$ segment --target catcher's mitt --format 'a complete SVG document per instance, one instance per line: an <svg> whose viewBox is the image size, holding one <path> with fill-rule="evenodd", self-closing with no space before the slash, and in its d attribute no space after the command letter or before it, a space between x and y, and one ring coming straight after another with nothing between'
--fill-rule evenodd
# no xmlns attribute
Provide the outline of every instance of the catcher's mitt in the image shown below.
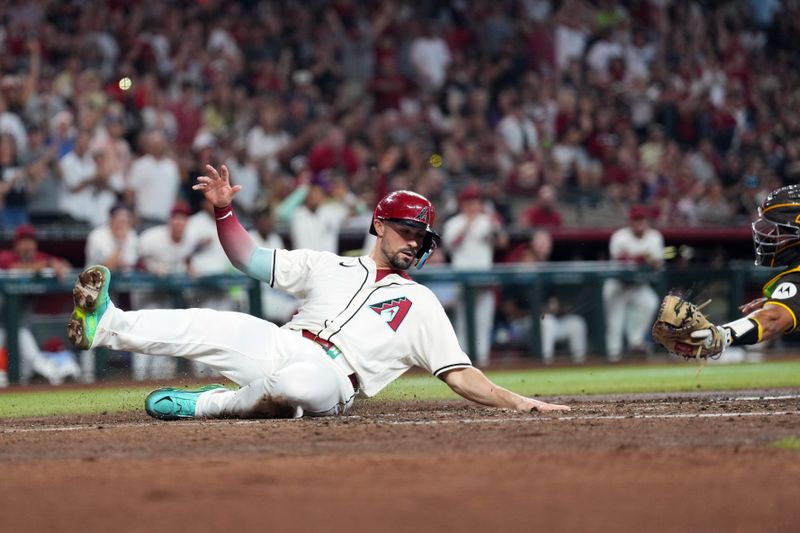
<svg viewBox="0 0 800 533"><path fill-rule="evenodd" d="M710 300L698 306L674 294L666 295L662 302L652 329L653 340L662 345L672 354L690 358L705 358L717 356L722 353L728 343L721 329L708 320L701 310Z"/></svg>

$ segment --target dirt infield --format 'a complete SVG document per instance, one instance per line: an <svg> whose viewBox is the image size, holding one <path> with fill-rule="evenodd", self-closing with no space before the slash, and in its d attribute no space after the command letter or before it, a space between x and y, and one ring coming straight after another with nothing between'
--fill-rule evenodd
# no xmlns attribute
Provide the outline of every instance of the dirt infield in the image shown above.
<svg viewBox="0 0 800 533"><path fill-rule="evenodd" d="M100 531L105 532L219 531L436 531L460 532L484 531L797 531L800 523L800 450L774 448L769 444L787 437L800 437L800 390L691 395L560 398L575 408L569 415L527 415L473 407L461 402L362 402L348 416L332 419L156 422L143 415L0 420L0 529L4 532Z"/></svg>

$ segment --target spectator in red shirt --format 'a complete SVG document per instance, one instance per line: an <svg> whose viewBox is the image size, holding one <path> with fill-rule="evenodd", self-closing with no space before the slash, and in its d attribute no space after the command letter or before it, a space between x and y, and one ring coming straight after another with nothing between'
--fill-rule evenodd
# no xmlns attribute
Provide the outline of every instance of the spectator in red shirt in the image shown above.
<svg viewBox="0 0 800 533"><path fill-rule="evenodd" d="M46 269L51 269L62 281L68 272L69 264L64 260L45 253L38 250L37 234L35 227L29 224L24 224L17 227L14 237L13 249L0 251L0 269L7 270L13 269L29 273L40 274ZM20 365L20 383L27 384L35 373L44 377L53 385L62 384L67 376L78 380L82 370L70 356L62 361L54 361L43 355L30 329L22 324L18 330L18 350ZM0 367L0 386L7 382L6 369ZM6 341L5 331L0 327L0 346L4 346ZM47 303L53 304L55 299L49 295ZM37 308L37 312L43 311Z"/></svg>
<svg viewBox="0 0 800 533"><path fill-rule="evenodd" d="M0 251L0 269L6 270L13 269L19 269L38 274L49 267L59 278L63 279L71 265L64 260L38 250L38 244L36 228L29 224L22 224L15 230L13 249Z"/></svg>
<svg viewBox="0 0 800 533"><path fill-rule="evenodd" d="M331 127L325 137L324 141L314 146L309 155L309 167L315 174L325 170L334 170L346 173L348 175L355 174L359 167L359 162L355 151L347 145L347 141L345 133L340 127Z"/></svg>
<svg viewBox="0 0 800 533"><path fill-rule="evenodd" d="M388 109L399 109L401 100L410 90L411 84L399 71L396 60L392 55L382 60L379 64L379 72L369 83L368 90L372 93L374 100L374 112L380 113Z"/></svg>
<svg viewBox="0 0 800 533"><path fill-rule="evenodd" d="M555 228L561 226L562 222L561 216L558 212L556 206L556 191L550 184L545 184L540 187L535 204L522 213L519 220L519 225L524 228L537 227Z"/></svg>

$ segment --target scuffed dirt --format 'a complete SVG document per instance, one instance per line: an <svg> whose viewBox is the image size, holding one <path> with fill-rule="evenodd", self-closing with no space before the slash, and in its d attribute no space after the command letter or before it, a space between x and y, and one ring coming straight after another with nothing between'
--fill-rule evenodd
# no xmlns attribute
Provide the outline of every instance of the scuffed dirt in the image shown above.
<svg viewBox="0 0 800 533"><path fill-rule="evenodd" d="M141 413L34 419L0 419L0 513L3 531L238 531L684 531L795 531L800 517L800 450L782 450L769 445L785 437L800 437L800 390L718 393L558 398L574 407L568 414L524 414L480 408L461 402L359 402L348 416L327 419L158 422ZM766 396L789 396L783 399L751 399Z"/></svg>

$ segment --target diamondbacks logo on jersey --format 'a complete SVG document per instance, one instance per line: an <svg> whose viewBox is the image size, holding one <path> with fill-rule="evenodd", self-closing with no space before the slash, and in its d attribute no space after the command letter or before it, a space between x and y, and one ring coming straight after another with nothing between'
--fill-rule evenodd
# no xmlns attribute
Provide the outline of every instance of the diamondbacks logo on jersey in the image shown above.
<svg viewBox="0 0 800 533"><path fill-rule="evenodd" d="M406 316L412 304L412 302L405 297L400 297L378 303L368 305L374 311L395 331L396 331Z"/></svg>
<svg viewBox="0 0 800 533"><path fill-rule="evenodd" d="M772 299L776 299L781 300L789 299L793 297L797 294L797 286L793 283L787 282L783 282L775 288L771 296Z"/></svg>

